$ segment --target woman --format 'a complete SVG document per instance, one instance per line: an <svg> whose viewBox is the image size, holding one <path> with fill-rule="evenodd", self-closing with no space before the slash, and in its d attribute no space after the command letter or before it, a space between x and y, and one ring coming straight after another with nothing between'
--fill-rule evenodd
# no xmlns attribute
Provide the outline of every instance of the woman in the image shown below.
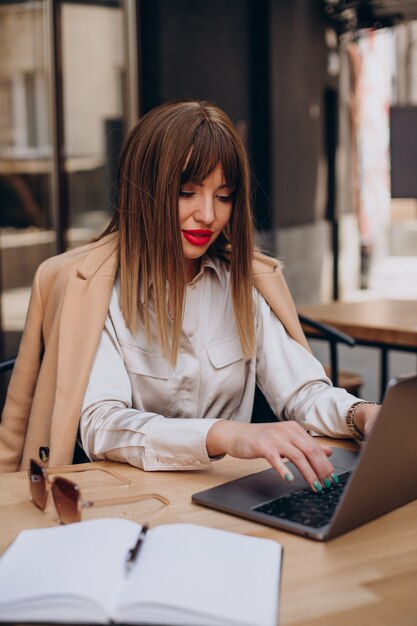
<svg viewBox="0 0 417 626"><path fill-rule="evenodd" d="M311 355L297 323L295 311L275 262L258 256L258 277L253 269L254 257L248 162L241 142L228 116L214 105L198 101L180 101L160 106L143 117L131 132L122 155L119 178L119 207L112 221L98 241L45 262L36 274L24 337L10 388L0 433L0 461L4 470L25 465L34 452L52 465L71 461L76 434L89 458L124 461L147 470L190 469L208 467L213 459L227 453L240 458L265 457L284 480L294 479L281 458L290 458L316 492L337 480L329 458L331 449L319 446L306 430L339 438L369 432L378 408L332 387L321 366ZM249 424L256 381L264 393L280 421L272 424Z"/></svg>

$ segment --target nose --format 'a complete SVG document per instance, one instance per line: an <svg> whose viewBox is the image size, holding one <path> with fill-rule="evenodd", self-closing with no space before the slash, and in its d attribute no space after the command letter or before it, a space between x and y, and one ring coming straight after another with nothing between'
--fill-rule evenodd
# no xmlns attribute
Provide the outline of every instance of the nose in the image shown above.
<svg viewBox="0 0 417 626"><path fill-rule="evenodd" d="M214 202L212 196L207 194L202 196L199 200L198 206L195 212L194 217L196 221L207 225L211 224L214 220L215 215L214 210Z"/></svg>

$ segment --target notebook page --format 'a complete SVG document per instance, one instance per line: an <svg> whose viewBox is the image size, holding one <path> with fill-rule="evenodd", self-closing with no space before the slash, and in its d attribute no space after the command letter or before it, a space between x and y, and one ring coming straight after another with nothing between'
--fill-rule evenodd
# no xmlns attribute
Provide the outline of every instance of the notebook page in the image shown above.
<svg viewBox="0 0 417 626"><path fill-rule="evenodd" d="M26 619L34 620L35 609L37 618L53 621L85 620L95 615L95 621L107 621L106 616L120 593L120 586L124 577L125 561L128 549L135 543L140 527L132 521L121 519L99 519L58 527L23 531L0 560L0 614L5 621L7 615L11 620L18 610L19 619L23 618L27 605Z"/></svg>
<svg viewBox="0 0 417 626"><path fill-rule="evenodd" d="M275 626L277 619L281 547L275 542L189 524L166 525L150 530L139 556L137 566L133 569L120 598L118 620L133 623L140 617L141 621L155 623L162 622L168 624L223 624L235 624L239 626ZM140 604L140 611L135 609Z"/></svg>

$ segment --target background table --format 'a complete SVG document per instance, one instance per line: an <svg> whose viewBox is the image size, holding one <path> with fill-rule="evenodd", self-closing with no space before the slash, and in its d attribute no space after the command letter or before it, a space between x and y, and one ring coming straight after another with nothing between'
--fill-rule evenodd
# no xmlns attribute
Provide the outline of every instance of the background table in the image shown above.
<svg viewBox="0 0 417 626"><path fill-rule="evenodd" d="M358 345L380 348L381 357L380 384L381 399L385 390L388 379L388 351L393 350L417 353L417 300L399 300L381 299L379 300L344 302L340 301L316 305L303 305L297 307L299 313L307 316L314 320L329 324L353 337Z"/></svg>
<svg viewBox="0 0 417 626"><path fill-rule="evenodd" d="M264 460L246 461L227 457L214 463L212 470L189 472L166 472L146 473L126 465L98 462L88 467L110 467L132 480L131 487L119 487L114 479L103 473L93 472L69 475L81 485L83 495L96 498L132 491L136 493L156 492L170 499L171 504L165 508L153 501L86 511L85 518L108 516L128 517L140 523L147 521L152 525L177 522L189 522L275 540L283 544L284 552L280 610L280 626L347 626L353 624L371 626L415 626L417 613L417 501L403 507L327 543L319 543L199 506L191 503L192 493L267 467ZM2 552L22 529L57 525L51 506L43 514L28 501L28 480L25 472L0 475L0 551Z"/></svg>

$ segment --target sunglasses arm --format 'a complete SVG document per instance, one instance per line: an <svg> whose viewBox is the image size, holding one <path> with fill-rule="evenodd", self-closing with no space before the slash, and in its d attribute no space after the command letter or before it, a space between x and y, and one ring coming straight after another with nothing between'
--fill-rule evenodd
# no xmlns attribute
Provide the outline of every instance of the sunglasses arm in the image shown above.
<svg viewBox="0 0 417 626"><path fill-rule="evenodd" d="M80 499L80 504L81 508L89 508L93 506L105 506L118 504L131 503L153 498L159 501L166 506L170 504L170 501L162 495L154 493L147 493L140 495L135 495L120 497L116 497L105 499L101 499L97 501L84 500Z"/></svg>
<svg viewBox="0 0 417 626"><path fill-rule="evenodd" d="M69 466L56 467L48 468L43 468L43 473L45 478L49 483L53 482L49 476L49 474L56 474L75 473L96 471L103 472L112 476L124 484L124 486L130 486L132 483L132 481L123 477L122 475L106 467L101 467L93 466L87 467L79 465L71 465Z"/></svg>

